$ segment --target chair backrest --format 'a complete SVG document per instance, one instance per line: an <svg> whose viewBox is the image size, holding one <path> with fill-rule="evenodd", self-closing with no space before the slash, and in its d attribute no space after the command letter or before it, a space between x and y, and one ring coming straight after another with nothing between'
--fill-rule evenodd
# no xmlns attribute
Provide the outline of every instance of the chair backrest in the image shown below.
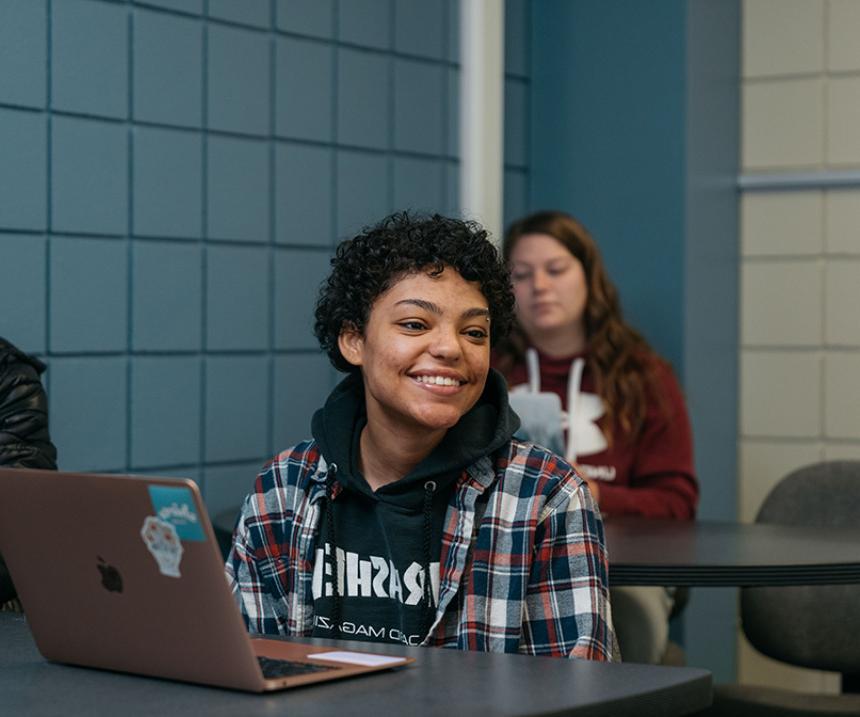
<svg viewBox="0 0 860 717"><path fill-rule="evenodd" d="M834 585L761 588L746 588L741 591L741 614L743 629L748 639L759 651L773 658L804 667L848 673L860 673L860 585ZM794 471L780 481L767 496L756 518L756 522L804 526L856 527L860 521L860 461L835 461L814 464Z"/></svg>

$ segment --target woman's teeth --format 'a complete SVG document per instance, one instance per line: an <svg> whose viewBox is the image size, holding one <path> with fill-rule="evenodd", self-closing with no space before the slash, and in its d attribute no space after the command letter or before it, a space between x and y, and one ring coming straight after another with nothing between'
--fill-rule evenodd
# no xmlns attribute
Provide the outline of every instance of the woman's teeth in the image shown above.
<svg viewBox="0 0 860 717"><path fill-rule="evenodd" d="M449 386L456 386L461 384L458 380L451 378L439 376L419 376L415 379L421 383L438 385Z"/></svg>

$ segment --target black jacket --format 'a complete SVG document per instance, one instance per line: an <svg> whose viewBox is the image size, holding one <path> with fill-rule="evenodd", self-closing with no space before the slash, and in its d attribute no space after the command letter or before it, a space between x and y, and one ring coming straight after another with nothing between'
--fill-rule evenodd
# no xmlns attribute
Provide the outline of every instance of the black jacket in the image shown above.
<svg viewBox="0 0 860 717"><path fill-rule="evenodd" d="M45 365L36 359L28 356L0 337L0 466L10 467L56 469L56 450L49 437L46 396L40 380L40 375L45 369ZM15 592L5 565L0 556L0 604L15 597Z"/></svg>

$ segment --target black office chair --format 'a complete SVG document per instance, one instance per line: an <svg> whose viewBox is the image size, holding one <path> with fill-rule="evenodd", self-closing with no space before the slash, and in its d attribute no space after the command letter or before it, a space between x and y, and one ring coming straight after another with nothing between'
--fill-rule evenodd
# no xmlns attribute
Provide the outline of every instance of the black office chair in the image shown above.
<svg viewBox="0 0 860 717"><path fill-rule="evenodd" d="M237 505L216 514L212 521L213 529L223 558L225 562L232 546L232 536L241 511L241 506Z"/></svg>
<svg viewBox="0 0 860 717"><path fill-rule="evenodd" d="M741 616L744 633L755 648L769 657L797 666L842 673L843 692L838 695L815 695L754 686L720 685L716 687L713 706L702 714L709 716L758 717L860 715L860 585L747 588L741 590ZM836 461L815 464L793 471L772 489L758 512L755 522L805 526L857 527L860 520L860 461Z"/></svg>

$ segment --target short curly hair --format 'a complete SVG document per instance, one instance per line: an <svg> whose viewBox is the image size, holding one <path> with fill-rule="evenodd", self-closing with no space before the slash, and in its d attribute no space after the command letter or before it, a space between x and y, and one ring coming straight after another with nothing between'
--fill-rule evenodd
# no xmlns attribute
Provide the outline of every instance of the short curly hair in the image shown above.
<svg viewBox="0 0 860 717"><path fill-rule="evenodd" d="M477 223L437 215L425 216L399 212L387 217L374 226L364 228L357 236L340 243L331 262L332 270L321 286L315 310L314 332L323 351L327 353L333 365L340 371L355 372L359 369L344 358L338 346L338 338L345 327L364 332L372 306L377 298L404 276L424 271L436 276L447 267L454 268L466 281L476 281L488 303L490 314L490 337L491 345L507 334L513 320L514 300L508 270L495 246L490 242L486 231Z"/></svg>

